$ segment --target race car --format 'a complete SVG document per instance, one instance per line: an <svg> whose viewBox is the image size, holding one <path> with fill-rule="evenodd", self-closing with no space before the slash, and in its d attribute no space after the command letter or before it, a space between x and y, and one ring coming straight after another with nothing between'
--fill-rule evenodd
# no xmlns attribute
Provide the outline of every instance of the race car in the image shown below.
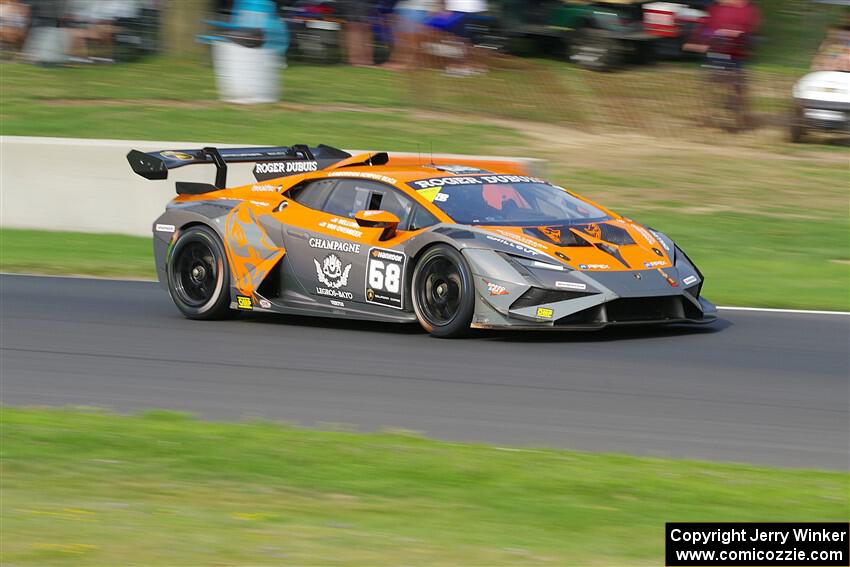
<svg viewBox="0 0 850 567"><path fill-rule="evenodd" d="M424 158L379 152L352 154L326 145L289 147L169 150L148 153L132 150L127 157L134 172L148 179L166 179L169 170L193 164L213 164L217 170L214 184L176 182L176 196L152 225L157 273L179 310L190 319L219 319L240 311L361 319L397 323L417 322L434 337L458 337L474 329L597 329L612 325L689 323L708 323L716 319L716 308L700 294L705 279L691 260L667 236L532 174L527 165L511 160L463 158ZM227 188L227 164L252 162L256 183Z"/></svg>

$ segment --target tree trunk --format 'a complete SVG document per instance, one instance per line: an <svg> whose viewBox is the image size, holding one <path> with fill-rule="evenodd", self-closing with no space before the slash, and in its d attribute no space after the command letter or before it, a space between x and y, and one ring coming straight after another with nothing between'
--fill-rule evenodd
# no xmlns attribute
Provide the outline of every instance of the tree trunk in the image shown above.
<svg viewBox="0 0 850 567"><path fill-rule="evenodd" d="M163 4L162 20L163 40L163 52L168 55L182 57L196 55L202 51L202 46L195 41L195 36L205 30L202 21L212 13L213 5L213 0L166 0Z"/></svg>

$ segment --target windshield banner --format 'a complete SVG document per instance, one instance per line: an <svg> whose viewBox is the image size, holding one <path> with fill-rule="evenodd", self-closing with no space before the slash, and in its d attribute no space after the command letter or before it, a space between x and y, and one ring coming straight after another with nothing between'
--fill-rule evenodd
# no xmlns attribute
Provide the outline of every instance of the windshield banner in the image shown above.
<svg viewBox="0 0 850 567"><path fill-rule="evenodd" d="M503 184L526 183L548 183L541 179L533 177L513 175L479 175L475 176L462 176L440 177L408 182L409 186L417 190L425 190L447 186L466 185L482 185Z"/></svg>

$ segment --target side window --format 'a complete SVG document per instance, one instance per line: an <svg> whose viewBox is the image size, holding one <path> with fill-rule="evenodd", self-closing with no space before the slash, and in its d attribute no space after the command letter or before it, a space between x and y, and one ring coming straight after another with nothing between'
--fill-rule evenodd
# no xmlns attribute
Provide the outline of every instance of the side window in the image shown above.
<svg viewBox="0 0 850 567"><path fill-rule="evenodd" d="M336 180L328 179L325 179L306 183L293 188L288 193L289 197L294 201L304 206L314 209L321 210L333 188L336 184Z"/></svg>
<svg viewBox="0 0 850 567"><path fill-rule="evenodd" d="M400 227L408 226L407 225L413 205L412 201L397 191L386 185L376 182L353 179L342 179L337 184L323 209L327 213L342 217L353 218L356 213L362 210L384 210L394 214L401 220Z"/></svg>
<svg viewBox="0 0 850 567"><path fill-rule="evenodd" d="M371 194L375 189L374 184L358 180L344 179L339 181L329 199L323 208L324 212L345 218L353 218L356 212L369 209L368 202L369 204Z"/></svg>
<svg viewBox="0 0 850 567"><path fill-rule="evenodd" d="M410 224L410 230L413 231L429 227L439 223L439 220L432 214L420 206L417 206Z"/></svg>
<svg viewBox="0 0 850 567"><path fill-rule="evenodd" d="M395 191L390 190L385 193L381 202L378 208L393 213L401 220L400 227L406 227L411 211L413 204L408 198Z"/></svg>

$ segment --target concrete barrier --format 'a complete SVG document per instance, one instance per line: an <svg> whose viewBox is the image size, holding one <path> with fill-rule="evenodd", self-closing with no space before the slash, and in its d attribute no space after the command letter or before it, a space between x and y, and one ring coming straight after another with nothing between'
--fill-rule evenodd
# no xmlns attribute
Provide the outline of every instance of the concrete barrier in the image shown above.
<svg viewBox="0 0 850 567"><path fill-rule="evenodd" d="M147 151L198 148L214 145L218 147L245 147L240 145L193 142L104 140L59 138L2 136L0 140L0 227L124 234L150 236L152 223L162 212L166 204L175 196L174 181L212 182L214 175L213 167L187 167L169 172L169 179L164 181L148 181L132 173L125 156L132 149ZM253 183L252 164L230 164L228 168L228 185ZM535 174L542 175L543 160L511 158L524 161Z"/></svg>

